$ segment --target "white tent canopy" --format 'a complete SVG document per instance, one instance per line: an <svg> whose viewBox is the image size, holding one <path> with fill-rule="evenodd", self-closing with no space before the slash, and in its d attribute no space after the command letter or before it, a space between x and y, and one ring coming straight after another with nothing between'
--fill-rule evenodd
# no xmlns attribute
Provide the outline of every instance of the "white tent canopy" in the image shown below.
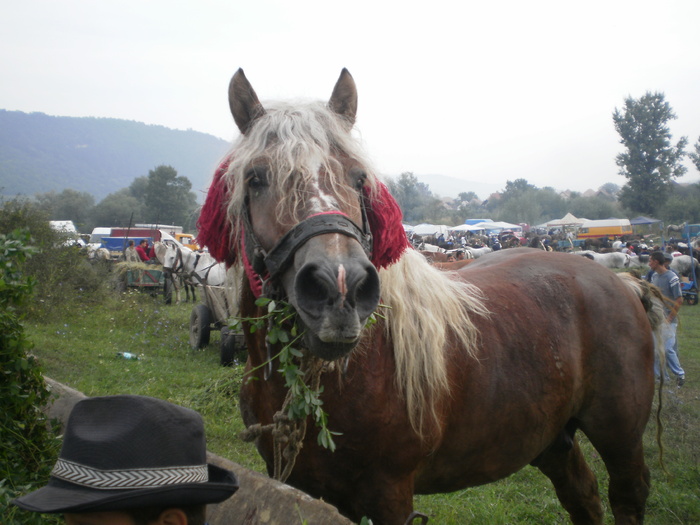
<svg viewBox="0 0 700 525"><path fill-rule="evenodd" d="M584 223L587 219L581 219L577 218L573 215L571 213L567 213L563 218L554 220L547 222L547 227L568 226L579 226Z"/></svg>
<svg viewBox="0 0 700 525"><path fill-rule="evenodd" d="M416 235L432 235L447 234L450 227L446 225L437 225L426 223L422 223L413 227L412 233Z"/></svg>
<svg viewBox="0 0 700 525"><path fill-rule="evenodd" d="M461 224L450 228L450 231L456 232L475 231L483 231L485 228L482 226L465 224Z"/></svg>
<svg viewBox="0 0 700 525"><path fill-rule="evenodd" d="M506 230L521 231L522 227L517 224L513 224L501 221L497 221L495 222L482 222L475 225L474 226L484 229L488 231L497 230Z"/></svg>

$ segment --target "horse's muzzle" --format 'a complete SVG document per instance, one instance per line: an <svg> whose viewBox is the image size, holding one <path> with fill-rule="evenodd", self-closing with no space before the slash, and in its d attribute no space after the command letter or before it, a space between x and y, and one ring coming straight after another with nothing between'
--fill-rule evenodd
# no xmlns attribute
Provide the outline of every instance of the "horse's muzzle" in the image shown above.
<svg viewBox="0 0 700 525"><path fill-rule="evenodd" d="M294 279L294 305L306 330L305 341L307 348L315 355L326 360L333 360L343 357L353 350L359 341L363 329L369 317L378 306L380 294L379 278L377 270L364 256L339 258L314 258L301 266Z"/></svg>

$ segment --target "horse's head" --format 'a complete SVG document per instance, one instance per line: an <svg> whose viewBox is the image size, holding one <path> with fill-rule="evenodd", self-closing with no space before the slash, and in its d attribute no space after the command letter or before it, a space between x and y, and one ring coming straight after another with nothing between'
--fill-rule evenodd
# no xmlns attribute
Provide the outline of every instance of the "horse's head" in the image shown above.
<svg viewBox="0 0 700 525"><path fill-rule="evenodd" d="M347 70L343 70L328 104L314 103L303 105L275 104L264 108L243 72L239 70L232 78L229 89L229 101L232 114L241 134L226 165L217 172L199 221L199 238L219 260L243 260L252 290L285 298L297 311L299 320L306 330L305 345L312 353L327 360L343 357L355 347L368 318L378 305L380 291L377 268L395 261L407 245L398 207L369 167L351 134L357 103L355 83ZM402 236L391 247L376 238L389 237L370 230L396 221ZM387 209L396 216L387 221L384 216Z"/></svg>
<svg viewBox="0 0 700 525"><path fill-rule="evenodd" d="M156 250L156 255L163 267L166 272L176 272L178 263L178 252L177 248L173 245L168 243L169 244L162 244L161 250Z"/></svg>

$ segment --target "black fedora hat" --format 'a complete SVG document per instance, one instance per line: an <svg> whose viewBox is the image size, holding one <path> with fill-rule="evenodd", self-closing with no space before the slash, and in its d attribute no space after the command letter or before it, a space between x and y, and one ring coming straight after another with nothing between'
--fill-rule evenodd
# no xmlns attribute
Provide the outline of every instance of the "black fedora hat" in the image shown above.
<svg viewBox="0 0 700 525"><path fill-rule="evenodd" d="M179 507L221 502L231 496L238 488L238 482L233 472L206 463L206 445L202 417L196 412L162 400L143 396L122 395L88 398L77 403L70 415L65 431L61 453L46 486L13 501L19 507L30 511L46 513L113 511L147 507Z"/></svg>

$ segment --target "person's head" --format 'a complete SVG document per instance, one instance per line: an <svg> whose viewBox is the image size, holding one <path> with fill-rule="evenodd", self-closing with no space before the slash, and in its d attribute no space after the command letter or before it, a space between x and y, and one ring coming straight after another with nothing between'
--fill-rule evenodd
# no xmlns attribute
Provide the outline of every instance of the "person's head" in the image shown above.
<svg viewBox="0 0 700 525"><path fill-rule="evenodd" d="M134 245L134 240L129 240L128 242L128 246L131 247L135 246Z"/></svg>
<svg viewBox="0 0 700 525"><path fill-rule="evenodd" d="M148 241L147 239L143 239L140 241L140 245L146 247L148 246Z"/></svg>
<svg viewBox="0 0 700 525"><path fill-rule="evenodd" d="M657 271L661 268L665 269L664 263L666 259L666 254L660 251L655 251L650 254L649 265L652 270Z"/></svg>
<svg viewBox="0 0 700 525"><path fill-rule="evenodd" d="M234 473L206 462L206 445L202 418L197 412L158 399L142 396L124 395L87 398L77 403L70 415L65 429L62 449L47 485L12 502L19 507L34 512L64 514L69 525L203 525L206 504L220 502L231 496L239 487Z"/></svg>

